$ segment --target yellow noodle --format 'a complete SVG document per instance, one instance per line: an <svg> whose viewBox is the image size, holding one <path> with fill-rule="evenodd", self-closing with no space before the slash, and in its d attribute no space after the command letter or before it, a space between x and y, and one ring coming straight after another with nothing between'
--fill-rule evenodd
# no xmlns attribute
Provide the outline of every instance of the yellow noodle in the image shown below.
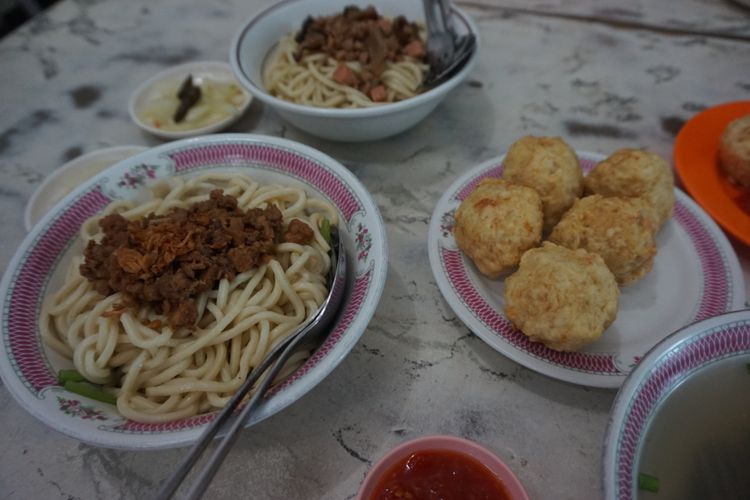
<svg viewBox="0 0 750 500"><path fill-rule="evenodd" d="M80 230L83 241L102 238L97 221L105 215L116 212L131 220L152 213L162 214L207 199L210 191L219 188L237 198L240 209L263 208L273 204L281 210L286 225L296 218L311 226L315 235L309 245L286 243L277 245L276 255L261 266L236 276L233 281L221 280L215 289L201 294L196 300L199 319L195 327L172 330L164 317L145 305L116 315L104 314L117 308L125 299L119 292L102 298L79 272L82 257L72 259L61 288L44 302L40 324L43 338L48 346L73 362L75 368L89 380L109 387L117 393L117 409L124 417L141 422L156 423L187 417L223 406L248 375L280 340L295 330L318 309L326 294L326 274L330 266L329 245L318 229L323 218L338 223L336 210L325 201L308 197L303 189L278 185L262 186L248 177L225 174L207 174L188 180L177 178L157 184L151 189L154 199L139 205L121 201L113 202L102 215L85 222ZM284 366L285 376L305 359L298 355Z"/></svg>
<svg viewBox="0 0 750 500"><path fill-rule="evenodd" d="M367 95L352 87L340 84L333 80L333 76L339 63L334 59L322 54L307 55L298 62L294 57L297 47L293 35L286 35L279 43L264 69L263 76L264 86L269 93L281 99L295 103L327 108L359 108L375 106L385 103L374 102ZM397 62L386 62L386 68L382 75L382 81L386 91L386 103L403 100L417 95L429 67L413 59L408 58ZM362 66L355 62L345 62L347 66L357 73L362 72Z"/></svg>

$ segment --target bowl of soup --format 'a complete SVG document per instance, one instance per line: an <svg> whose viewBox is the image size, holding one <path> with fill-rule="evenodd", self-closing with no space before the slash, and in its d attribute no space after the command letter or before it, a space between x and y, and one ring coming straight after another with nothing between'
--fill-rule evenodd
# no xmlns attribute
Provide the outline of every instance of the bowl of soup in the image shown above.
<svg viewBox="0 0 750 500"><path fill-rule="evenodd" d="M464 80L475 64L479 50L477 28L469 16L460 9L453 7L451 19L457 36L473 34L477 42L469 59L451 78L433 87L422 85L430 69L426 61L423 3L388 0L347 2L348 6L334 0L284 0L260 12L244 23L235 36L230 49L230 62L237 80L258 99L276 111L282 118L296 127L321 138L351 142L377 140L400 133L414 126L428 115Z"/></svg>
<svg viewBox="0 0 750 500"><path fill-rule="evenodd" d="M750 308L704 319L679 330L663 340L643 357L620 389L611 410L603 459L603 483L605 498L630 499L665 498L670 499L697 498L750 498L750 478L747 474L747 467L750 462Z"/></svg>
<svg viewBox="0 0 750 500"><path fill-rule="evenodd" d="M528 500L528 496L523 486L511 470L502 460L489 450L472 441L454 436L437 435L418 438L401 444L384 455L372 468L363 482L357 495L357 500L382 500L436 498L447 500L471 498L490 498L498 500Z"/></svg>

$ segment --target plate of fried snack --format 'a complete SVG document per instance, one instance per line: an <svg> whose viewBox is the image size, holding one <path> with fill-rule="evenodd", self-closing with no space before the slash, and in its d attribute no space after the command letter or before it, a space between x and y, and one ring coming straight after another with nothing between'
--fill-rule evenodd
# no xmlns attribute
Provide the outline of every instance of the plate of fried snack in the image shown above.
<svg viewBox="0 0 750 500"><path fill-rule="evenodd" d="M525 136L514 143L506 154L467 170L443 194L432 215L428 239L430 264L443 296L463 322L494 349L533 370L564 381L588 386L617 388L645 353L670 333L690 323L742 307L745 300L741 269L731 245L710 217L674 184L670 165L655 153L634 149L622 149L607 155L574 150L558 137Z"/></svg>

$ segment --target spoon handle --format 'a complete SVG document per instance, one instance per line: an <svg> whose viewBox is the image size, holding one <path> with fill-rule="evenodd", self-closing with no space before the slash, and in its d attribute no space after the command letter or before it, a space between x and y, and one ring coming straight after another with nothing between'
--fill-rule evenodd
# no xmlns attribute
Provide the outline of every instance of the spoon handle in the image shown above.
<svg viewBox="0 0 750 500"><path fill-rule="evenodd" d="M452 17L452 5L451 0L437 0L437 1L441 16L442 27L444 31L448 33L455 39L455 32L453 28Z"/></svg>
<svg viewBox="0 0 750 500"><path fill-rule="evenodd" d="M237 438L239 431L243 428L248 417L259 404L271 384L278 375L287 360L297 349L300 342L305 336L306 331L313 327L313 323L290 342L278 358L249 401L232 423L226 434L213 452L185 498L191 500L200 499Z"/></svg>
<svg viewBox="0 0 750 500"><path fill-rule="evenodd" d="M423 5L425 13L425 21L428 35L431 33L442 31L442 25L440 24L436 15L436 9L437 5L436 0L423 0Z"/></svg>
<svg viewBox="0 0 750 500"><path fill-rule="evenodd" d="M167 482L161 488L156 498L160 500L166 500L174 494L203 452L218 432L229 419L234 411L253 386L259 377L265 372L275 359L277 354L289 342L282 342L250 373L248 377L225 406L207 428L203 435L191 448ZM255 394L262 394L260 390ZM244 422L243 418L238 421Z"/></svg>

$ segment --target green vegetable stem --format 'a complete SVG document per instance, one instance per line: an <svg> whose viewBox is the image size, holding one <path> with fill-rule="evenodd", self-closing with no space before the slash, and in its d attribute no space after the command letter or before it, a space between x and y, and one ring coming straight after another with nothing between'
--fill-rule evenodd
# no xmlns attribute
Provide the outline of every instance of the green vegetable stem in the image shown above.
<svg viewBox="0 0 750 500"><path fill-rule="evenodd" d="M86 381L81 381L67 380L64 385L65 389L73 393L98 401L110 404L116 404L116 396Z"/></svg>
<svg viewBox="0 0 750 500"><path fill-rule="evenodd" d="M327 242L330 243L331 241L331 225L329 220L327 219L323 219L320 226L320 232Z"/></svg>
<svg viewBox="0 0 750 500"><path fill-rule="evenodd" d="M85 377L74 369L69 369L67 370L60 370L58 373L58 380L59 384L64 386L66 382L70 381L81 382L85 381Z"/></svg>
<svg viewBox="0 0 750 500"><path fill-rule="evenodd" d="M660 481L657 477L644 473L640 473L638 477L638 485L639 489L655 493L658 493L660 485Z"/></svg>

